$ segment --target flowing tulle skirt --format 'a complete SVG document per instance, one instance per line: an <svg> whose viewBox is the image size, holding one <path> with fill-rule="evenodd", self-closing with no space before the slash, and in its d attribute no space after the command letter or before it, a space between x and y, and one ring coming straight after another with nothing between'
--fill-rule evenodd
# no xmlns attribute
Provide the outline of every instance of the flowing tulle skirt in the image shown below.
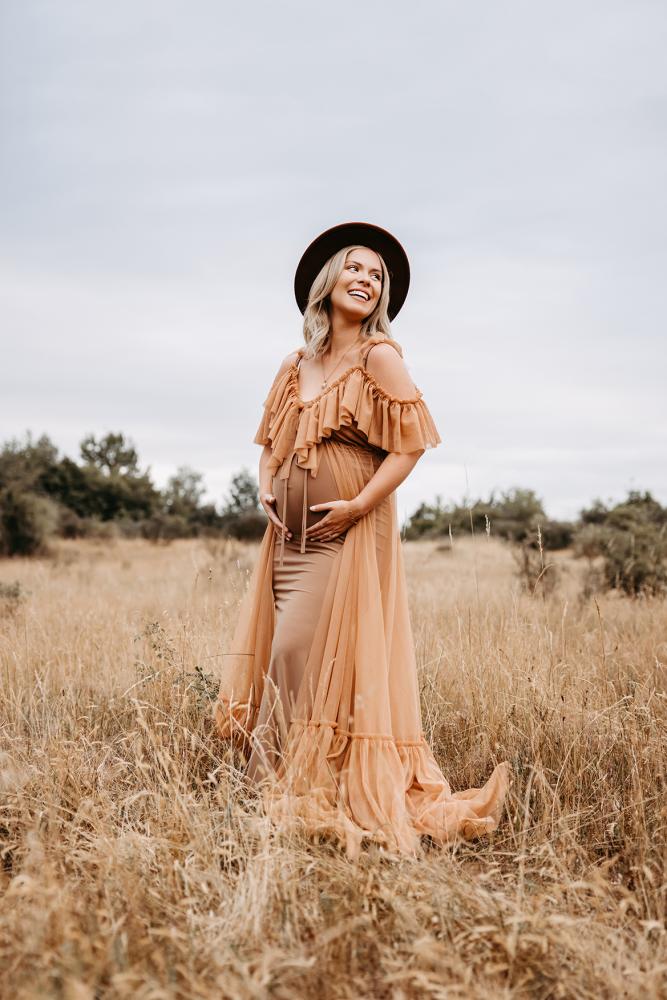
<svg viewBox="0 0 667 1000"><path fill-rule="evenodd" d="M230 655L226 657L215 716L220 736L239 740L249 755L247 776L257 783L269 815L283 826L296 826L309 833L334 833L352 857L357 857L365 838L404 854L420 855L423 834L439 844L478 837L494 830L498 825L510 779L508 761L498 762L484 786L453 792L424 737L421 722L418 681L394 493L334 542L300 545L298 537L280 547L271 524L267 527L249 589L241 608ZM381 459L371 451L333 439L326 442L327 475L331 475L338 498L354 498L373 475ZM309 503L319 501L315 479L308 484ZM304 475L295 465L289 479Z"/></svg>

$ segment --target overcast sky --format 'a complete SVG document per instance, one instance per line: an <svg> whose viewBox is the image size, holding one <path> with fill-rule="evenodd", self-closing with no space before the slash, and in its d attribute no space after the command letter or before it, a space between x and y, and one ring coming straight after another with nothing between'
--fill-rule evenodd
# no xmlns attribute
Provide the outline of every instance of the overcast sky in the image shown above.
<svg viewBox="0 0 667 1000"><path fill-rule="evenodd" d="M666 332L667 276L667 4L645 1L477 2L367 0L357 4L288 0L281 3L2 0L0 7L0 325L0 438L46 433L73 458L84 434L123 430L160 486L182 463L204 472L209 495L218 501L241 465L255 472L261 449L252 443L266 393L281 359L302 342L301 319L293 297L293 273L302 250L321 230L348 219L372 221L394 232L410 254L411 292L392 329L443 438L442 446L426 453L399 492L400 517L439 492L445 501L518 486L535 489L552 517L572 517L596 496L620 501L629 489L647 489L667 504Z"/></svg>

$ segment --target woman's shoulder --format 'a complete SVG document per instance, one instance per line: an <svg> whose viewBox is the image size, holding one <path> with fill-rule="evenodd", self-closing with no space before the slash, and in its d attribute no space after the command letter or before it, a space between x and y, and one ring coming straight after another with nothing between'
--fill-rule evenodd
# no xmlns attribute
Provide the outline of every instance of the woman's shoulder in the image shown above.
<svg viewBox="0 0 667 1000"><path fill-rule="evenodd" d="M365 356L366 360L365 367L367 372L380 387L388 394L397 399L404 399L413 398L417 393L417 389L408 371L400 345L392 339L386 338L374 338L375 342L368 347Z"/></svg>
<svg viewBox="0 0 667 1000"><path fill-rule="evenodd" d="M295 364L302 353L302 349L300 348L291 352L283 358L275 378L279 378Z"/></svg>
<svg viewBox="0 0 667 1000"><path fill-rule="evenodd" d="M403 354L402 348L398 342L390 337L382 335L376 335L368 338L361 351L362 358L366 361L372 356L397 355L402 358Z"/></svg>

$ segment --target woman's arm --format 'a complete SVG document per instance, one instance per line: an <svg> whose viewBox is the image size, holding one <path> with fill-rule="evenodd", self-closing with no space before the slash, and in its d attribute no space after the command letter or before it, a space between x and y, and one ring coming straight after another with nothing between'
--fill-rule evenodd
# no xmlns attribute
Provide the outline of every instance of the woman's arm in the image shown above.
<svg viewBox="0 0 667 1000"><path fill-rule="evenodd" d="M354 500L351 501L357 519L365 515L386 498L404 481L412 470L423 453L423 449L412 453L389 453L378 468L373 476Z"/></svg>
<svg viewBox="0 0 667 1000"><path fill-rule="evenodd" d="M268 464L272 453L269 445L264 445L259 462L259 496L260 502L269 519L281 534L285 530L286 539L292 538L292 533L282 523L275 510L276 497L271 493L272 479ZM294 352L286 357L281 364L274 381L278 379L296 358L298 353Z"/></svg>
<svg viewBox="0 0 667 1000"><path fill-rule="evenodd" d="M270 445L264 445L259 461L259 484L260 494L267 493L271 494L272 479L271 474L268 468L268 464L272 453Z"/></svg>
<svg viewBox="0 0 667 1000"><path fill-rule="evenodd" d="M285 529L285 537L289 539L293 534L283 525L277 514L275 509L276 497L271 492L271 475L268 469L268 463L271 456L271 448L267 445L265 445L260 456L259 467L259 482L260 486L259 495L260 502L269 519L280 533Z"/></svg>

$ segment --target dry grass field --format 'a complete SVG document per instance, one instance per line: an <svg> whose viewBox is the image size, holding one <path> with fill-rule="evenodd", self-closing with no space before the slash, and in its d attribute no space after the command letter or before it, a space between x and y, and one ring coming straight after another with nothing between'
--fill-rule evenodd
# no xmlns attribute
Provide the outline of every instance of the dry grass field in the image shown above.
<svg viewBox="0 0 667 1000"><path fill-rule="evenodd" d="M424 860L396 858L371 847L354 863L332 842L311 843L267 826L257 803L244 787L241 771L210 730L208 697L257 548L233 542L182 541L159 547L143 542L59 542L52 559L0 561L3 592L0 602L0 997L7 998L310 998L659 998L667 995L667 601L608 596L580 598L582 566L565 554L558 556L559 582L549 596L523 592L509 550L491 537L456 541L452 552L430 542L405 544L426 733L454 789L481 783L501 758L512 761L514 780L503 822L493 838L428 851Z"/></svg>

